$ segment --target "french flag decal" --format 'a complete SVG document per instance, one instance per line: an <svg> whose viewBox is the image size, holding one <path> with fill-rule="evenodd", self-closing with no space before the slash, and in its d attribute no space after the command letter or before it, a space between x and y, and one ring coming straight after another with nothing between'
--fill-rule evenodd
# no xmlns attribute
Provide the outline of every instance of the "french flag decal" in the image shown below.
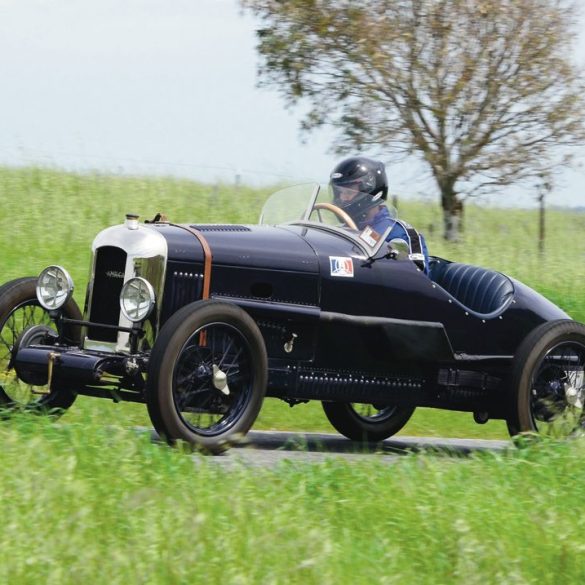
<svg viewBox="0 0 585 585"><path fill-rule="evenodd" d="M354 278L354 272L353 261L351 257L333 257L329 256L330 264L330 272L331 276L336 277L345 277Z"/></svg>

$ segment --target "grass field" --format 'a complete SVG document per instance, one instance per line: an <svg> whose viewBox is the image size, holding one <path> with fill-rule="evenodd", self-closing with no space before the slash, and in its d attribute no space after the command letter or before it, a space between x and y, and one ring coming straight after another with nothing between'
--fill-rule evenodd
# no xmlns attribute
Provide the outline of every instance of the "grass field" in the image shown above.
<svg viewBox="0 0 585 585"><path fill-rule="evenodd" d="M0 427L0 512L2 519L0 555L0 582L13 585L121 584L313 584L498 585L504 584L577 585L585 581L585 521L579 505L585 494L585 443L545 444L506 453L491 453L465 458L429 453L403 457L392 465L374 462L348 463L333 458L320 465L283 463L272 469L222 469L208 459L197 457L195 462L179 450L161 447L115 423L105 428L101 421L88 416L83 423L53 423L25 418Z"/></svg>
<svg viewBox="0 0 585 585"><path fill-rule="evenodd" d="M0 421L0 583L23 585L220 583L231 584L351 584L448 585L499 584L579 585L585 582L585 520L579 506L585 494L585 440L534 444L522 449L464 457L434 452L401 456L396 463L329 461L315 465L286 462L273 469L222 469L210 459L151 443L148 434L132 431L135 425L149 425L144 406L81 397L58 423L31 415ZM267 192L225 187L213 188L175 179L131 178L68 174L45 169L0 169L0 281L38 273L47 263L65 264L78 284L77 299L82 302L92 238L100 229L123 220L125 212L138 212L145 218L164 210L173 221L253 222ZM580 291L585 255L585 215L549 213L547 252L541 259L536 252L536 213L467 207L463 244L449 246L440 241L438 209L427 202L404 202L400 214L425 232L433 254L500 269L538 289L579 319L585 321L585 301ZM503 422L475 425L468 415L420 409L406 428L405 435L506 437ZM291 409L281 402L267 401L255 428L330 430L317 403Z"/></svg>
<svg viewBox="0 0 585 585"><path fill-rule="evenodd" d="M173 222L256 222L265 198L274 188L258 189L220 185L211 186L173 178L119 177L97 174L74 174L39 168L12 169L0 167L0 281L4 282L16 277L37 274L48 264L59 263L68 269L77 285L76 298L81 306L89 267L90 244L97 232L105 227L123 222L126 212L139 213L144 220L162 210ZM398 213L425 233L432 254L497 269L515 277L543 293L578 320L585 321L585 295L581 294L580 284L585 281L585 214L552 211L548 214L546 251L542 258L537 251L537 231L538 219L536 211L485 208L469 205L466 209L464 239L460 244L446 244L441 237L441 216L436 202L402 201ZM401 434L498 438L507 437L504 422L491 420L487 425L477 426L469 414L453 413L420 409ZM313 430L331 430L318 404L301 405L293 409L278 401L268 400L255 427ZM66 418L78 419L79 403L87 409L102 413L106 422L113 406L100 400L80 398ZM130 423L149 424L142 406L123 404L116 407L124 410Z"/></svg>

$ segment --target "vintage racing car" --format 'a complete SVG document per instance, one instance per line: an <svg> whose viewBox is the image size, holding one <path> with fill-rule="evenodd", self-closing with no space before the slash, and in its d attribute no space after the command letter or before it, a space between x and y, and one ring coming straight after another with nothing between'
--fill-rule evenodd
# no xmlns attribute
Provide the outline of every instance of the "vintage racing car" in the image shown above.
<svg viewBox="0 0 585 585"><path fill-rule="evenodd" d="M527 432L572 434L581 428L584 408L585 328L532 289L499 272L432 257L427 276L400 243L386 241L387 235L359 229L318 185L304 185L278 191L265 203L259 225L178 225L160 218L141 224L136 215L128 215L124 224L105 229L93 240L89 279L83 314L72 298L73 282L65 269L54 264L37 277L20 278L0 286L0 402L4 411L26 408L61 411L71 406L78 394L146 403L154 427L168 442L185 441L214 453L250 430L266 397L276 397L293 405L318 399L336 430L352 440L380 441L402 429L417 406L469 411L480 424L491 418L506 419L511 435Z"/></svg>

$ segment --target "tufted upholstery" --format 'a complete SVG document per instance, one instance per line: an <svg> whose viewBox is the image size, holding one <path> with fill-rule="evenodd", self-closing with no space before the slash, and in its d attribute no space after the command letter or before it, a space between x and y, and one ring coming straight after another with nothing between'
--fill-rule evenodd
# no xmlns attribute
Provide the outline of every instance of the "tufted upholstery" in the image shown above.
<svg viewBox="0 0 585 585"><path fill-rule="evenodd" d="M514 295L514 287L512 281L506 276L498 272L475 266L436 259L431 262L430 273L431 280L443 288L461 303L472 311L485 315L500 312L510 303Z"/></svg>

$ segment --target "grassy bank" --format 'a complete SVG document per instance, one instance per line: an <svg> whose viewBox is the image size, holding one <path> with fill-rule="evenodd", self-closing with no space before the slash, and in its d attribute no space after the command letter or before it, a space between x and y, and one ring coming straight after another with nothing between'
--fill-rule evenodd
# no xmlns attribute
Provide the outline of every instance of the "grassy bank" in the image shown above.
<svg viewBox="0 0 585 585"><path fill-rule="evenodd" d="M108 428L90 416L82 423L54 424L26 418L0 428L0 509L3 525L0 552L0 583L62 585L78 583L106 584L261 583L311 583L480 584L581 584L585 578L582 534L585 526L578 504L585 496L584 443L547 444L502 454L485 454L464 459L430 453L403 457L394 464L348 463L333 459L318 465L284 463L274 469L222 469L207 459L194 463L189 455L156 444L116 425Z"/></svg>
<svg viewBox="0 0 585 585"><path fill-rule="evenodd" d="M173 178L120 177L91 174L80 175L38 168L18 169L0 168L0 281L37 273L48 264L59 263L67 267L77 285L76 298L81 305L87 277L91 241L100 229L123 221L126 212L139 213L143 219L152 217L159 211L165 212L174 222L255 222L270 189L257 190L223 185L210 186ZM441 238L441 216L436 202L401 201L399 214L425 233L431 252L436 255L493 268L507 273L540 291L579 320L585 321L585 300L580 286L585 280L585 215L556 211L548 213L546 252L542 257L537 252L537 216L536 211L489 209L469 205L466 209L463 242L457 245L447 244ZM499 420L480 427L474 424L470 415L419 410L402 434L495 437L506 437L504 424ZM282 403L267 401L256 427L313 430L331 430L318 404L303 405L292 409ZM112 405L98 400L81 398L64 420L75 421L89 413L101 412L106 422L111 414ZM120 405L131 424L148 424L143 406Z"/></svg>
<svg viewBox="0 0 585 585"><path fill-rule="evenodd" d="M140 213L144 220L163 210L174 222L255 222L271 188L254 189L224 185L204 185L190 181L171 178L119 177L95 174L78 175L43 169L9 169L0 167L0 252L2 256L1 277L5 280L27 273L35 274L48 263L58 261L68 266L76 282L84 282L87 276L89 247L95 234L106 226L122 222L126 212ZM497 209L468 205L465 212L463 240L460 244L448 244L441 239L441 215L437 202L400 201L399 215L424 232L432 254L501 270L538 290L569 311L574 318L585 321L585 298L580 293L580 285L585 279L585 214L566 211L549 211L547 215L547 236L545 253L541 256L537 250L538 215L536 210Z"/></svg>

